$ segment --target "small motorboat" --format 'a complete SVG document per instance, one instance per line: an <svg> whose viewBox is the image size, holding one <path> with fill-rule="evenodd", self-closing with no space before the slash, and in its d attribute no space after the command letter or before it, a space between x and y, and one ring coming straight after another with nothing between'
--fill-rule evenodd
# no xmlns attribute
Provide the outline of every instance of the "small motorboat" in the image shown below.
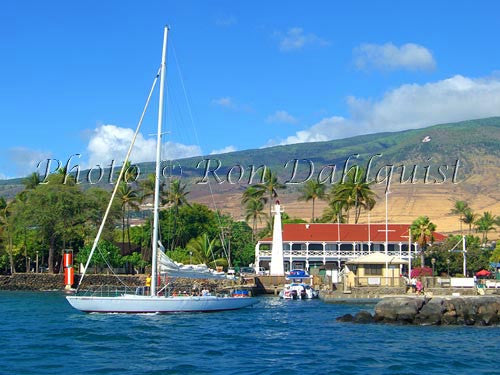
<svg viewBox="0 0 500 375"><path fill-rule="evenodd" d="M319 294L318 291L314 290L311 286L307 281L311 281L311 276L303 270L291 270L287 275L286 279L292 281L289 283L284 285L284 289L279 294L280 298L287 299L309 299L318 298Z"/></svg>

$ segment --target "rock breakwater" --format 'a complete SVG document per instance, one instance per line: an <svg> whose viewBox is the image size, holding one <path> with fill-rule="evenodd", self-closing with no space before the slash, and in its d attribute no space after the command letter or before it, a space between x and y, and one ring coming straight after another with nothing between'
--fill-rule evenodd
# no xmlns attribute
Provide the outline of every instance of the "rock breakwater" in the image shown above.
<svg viewBox="0 0 500 375"><path fill-rule="evenodd" d="M431 298L421 297L393 297L385 298L376 305L374 309L374 315L367 311L362 311L353 316L349 314L337 318L338 321L361 323L388 323L405 324L428 325L479 325L483 326L496 325L500 323L500 296L479 296L475 297L435 297Z"/></svg>
<svg viewBox="0 0 500 375"><path fill-rule="evenodd" d="M63 290L65 289L63 274L36 273L17 273L12 275L0 275L0 290L7 290L40 291ZM95 274L87 274L84 279L81 286L81 290L92 289L103 286L121 289L125 286L132 288L146 285L146 275L119 275L120 280L115 276L111 275ZM184 292L189 293L194 290L198 290L207 289L213 292L221 292L226 291L232 287L234 283L229 280L212 280L178 278L169 280L171 292ZM80 275L75 275L75 280L74 288L78 284Z"/></svg>
<svg viewBox="0 0 500 375"><path fill-rule="evenodd" d="M36 291L59 290L63 290L65 286L64 283L64 274L34 273L17 273L12 275L0 275L0 290L17 290ZM119 287L124 285L114 276L110 275L91 274L86 276L82 284L82 289L103 285L114 286ZM120 275L120 279L128 286L139 286L144 285L146 277L145 275ZM75 275L75 287L79 280L80 275Z"/></svg>

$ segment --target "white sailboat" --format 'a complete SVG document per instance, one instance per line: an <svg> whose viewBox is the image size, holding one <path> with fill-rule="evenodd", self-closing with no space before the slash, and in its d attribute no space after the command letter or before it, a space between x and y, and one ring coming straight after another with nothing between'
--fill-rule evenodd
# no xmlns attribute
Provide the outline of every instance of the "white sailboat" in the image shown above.
<svg viewBox="0 0 500 375"><path fill-rule="evenodd" d="M191 312L208 312L239 309L253 305L258 301L254 298L238 295L213 296L206 293L200 296L170 296L162 290L157 294L157 284L159 263L163 272L172 277L182 277L203 279L208 278L219 278L219 275L200 269L182 267L173 262L158 248L161 244L158 237L159 229L159 206L160 168L164 86L166 66L166 54L168 34L168 27L165 27L164 32L161 67L152 87L133 139L129 148L124 164L128 161L132 148L158 77L160 76L159 110L158 117L155 181L152 262L152 269L150 295L121 294L117 296L75 295L66 297L71 306L83 312L118 313L168 313ZM96 248L119 184L123 176L124 167L122 167L105 214L78 285L78 290L84 277Z"/></svg>

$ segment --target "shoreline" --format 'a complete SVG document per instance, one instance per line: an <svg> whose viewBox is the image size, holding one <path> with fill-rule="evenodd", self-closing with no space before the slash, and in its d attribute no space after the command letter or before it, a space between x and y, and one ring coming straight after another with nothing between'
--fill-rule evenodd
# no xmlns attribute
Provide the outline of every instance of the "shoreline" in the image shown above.
<svg viewBox="0 0 500 375"><path fill-rule="evenodd" d="M0 290L11 291L65 291L64 274L34 273L16 273L12 275L0 275ZM104 285L110 286L123 287L123 285L114 275L96 274L87 274L81 286L83 289L93 287ZM145 285L146 275L120 275L120 277L128 286L133 287L141 286ZM75 274L73 286L76 286L81 276Z"/></svg>

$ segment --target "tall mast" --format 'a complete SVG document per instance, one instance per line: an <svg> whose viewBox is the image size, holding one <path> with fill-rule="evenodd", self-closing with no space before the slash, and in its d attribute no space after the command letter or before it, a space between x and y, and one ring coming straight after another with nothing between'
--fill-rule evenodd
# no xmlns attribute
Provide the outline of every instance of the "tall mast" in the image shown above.
<svg viewBox="0 0 500 375"><path fill-rule="evenodd" d="M165 26L164 31L161 68L160 79L159 105L158 116L157 144L156 153L155 180L154 203L154 208L153 233L152 256L151 290L151 296L155 296L157 287L157 257L158 243L159 221L160 170L161 154L162 125L163 117L163 106L164 88L166 65L167 44L168 32L168 26Z"/></svg>

